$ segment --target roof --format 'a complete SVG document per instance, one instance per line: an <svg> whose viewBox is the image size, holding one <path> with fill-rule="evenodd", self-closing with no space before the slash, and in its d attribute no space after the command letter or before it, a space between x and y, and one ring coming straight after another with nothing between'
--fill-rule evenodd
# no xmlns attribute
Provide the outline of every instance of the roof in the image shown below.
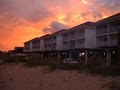
<svg viewBox="0 0 120 90"><path fill-rule="evenodd" d="M3 53L0 49L0 54Z"/></svg>
<svg viewBox="0 0 120 90"><path fill-rule="evenodd" d="M48 34L44 35L38 38L42 38L41 39L49 36L50 35L52 34Z"/></svg>
<svg viewBox="0 0 120 90"><path fill-rule="evenodd" d="M32 41L39 40L50 35L51 34L46 34L46 35L39 37L34 38L28 41L24 42L24 44L28 43Z"/></svg>
<svg viewBox="0 0 120 90"><path fill-rule="evenodd" d="M67 34L68 30L71 31L76 30L90 26L91 27L95 27L95 23L93 22L88 21L88 22L83 23L74 27L70 28L67 30L66 31Z"/></svg>
<svg viewBox="0 0 120 90"><path fill-rule="evenodd" d="M34 38L23 43L25 44L35 40L39 38L37 37L38 38Z"/></svg>
<svg viewBox="0 0 120 90"><path fill-rule="evenodd" d="M74 27L73 27L68 30L75 29L76 29L80 27L91 26L95 26L95 23L93 22L88 21L88 22L83 23Z"/></svg>
<svg viewBox="0 0 120 90"><path fill-rule="evenodd" d="M60 30L51 34L52 35L57 35L62 33L67 30L65 29L61 29L63 30Z"/></svg>
<svg viewBox="0 0 120 90"><path fill-rule="evenodd" d="M25 47L16 47L13 49L23 49Z"/></svg>
<svg viewBox="0 0 120 90"><path fill-rule="evenodd" d="M120 13L118 13L116 14L111 16L104 19L100 20L96 22L96 25L103 23L112 22L110 21L116 20L120 20Z"/></svg>
<svg viewBox="0 0 120 90"><path fill-rule="evenodd" d="M51 34L48 36L43 39L54 37L53 36L62 34L65 30L66 32L66 29L61 29L63 30L60 30Z"/></svg>
<svg viewBox="0 0 120 90"><path fill-rule="evenodd" d="M22 53L23 51L23 47L15 47L14 50L10 50L7 52L12 53Z"/></svg>

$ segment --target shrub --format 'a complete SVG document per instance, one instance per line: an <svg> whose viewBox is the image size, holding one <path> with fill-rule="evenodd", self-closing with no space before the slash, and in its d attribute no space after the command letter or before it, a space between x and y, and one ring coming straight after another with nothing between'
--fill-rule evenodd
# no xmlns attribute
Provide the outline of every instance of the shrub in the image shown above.
<svg viewBox="0 0 120 90"><path fill-rule="evenodd" d="M25 57L17 56L11 56L7 54L0 54L0 59L3 59L4 61L4 63L14 63L25 62L25 60L26 62Z"/></svg>
<svg viewBox="0 0 120 90"><path fill-rule="evenodd" d="M103 66L99 67L101 66L97 67L89 67L90 73L95 74L99 74L105 76L120 76L120 67L119 66L115 66L111 65L112 66Z"/></svg>
<svg viewBox="0 0 120 90"><path fill-rule="evenodd" d="M103 85L103 87L106 87L110 90L120 90L120 81L116 80L113 80L108 83Z"/></svg>
<svg viewBox="0 0 120 90"><path fill-rule="evenodd" d="M99 74L105 76L111 76L109 75L114 76L120 76L120 66L116 66L118 65L114 66L113 65L109 66L105 66L103 63L99 62L101 63L98 62L96 65L95 63L96 61L91 63L87 65L79 64L78 65L74 64L62 63L56 61L50 60L52 61L44 60L39 59L41 58L37 58L33 57L35 58L29 58L25 64L25 65L29 67L33 67L34 65L34 67L39 66L48 66L50 71L54 71L55 69L70 70L78 70L78 72L87 72L93 74Z"/></svg>
<svg viewBox="0 0 120 90"><path fill-rule="evenodd" d="M105 66L105 64L106 64L104 59L102 57L92 56L90 57L89 57L87 61L87 65L92 66L98 66L96 67L101 66Z"/></svg>

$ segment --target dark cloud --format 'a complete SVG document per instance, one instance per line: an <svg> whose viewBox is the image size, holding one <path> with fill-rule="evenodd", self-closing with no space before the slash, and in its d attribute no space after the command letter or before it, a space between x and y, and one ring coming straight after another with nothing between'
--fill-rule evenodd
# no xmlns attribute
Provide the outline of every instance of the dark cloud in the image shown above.
<svg viewBox="0 0 120 90"><path fill-rule="evenodd" d="M56 31L57 29L57 31L63 29L67 28L68 27L63 24L56 21L52 21L51 25L49 26L54 30L52 31Z"/></svg>
<svg viewBox="0 0 120 90"><path fill-rule="evenodd" d="M52 21L50 25L48 25L50 26L43 29L43 32L47 33L48 32L54 32L64 29L68 28L67 27L67 26L63 24L56 21Z"/></svg>

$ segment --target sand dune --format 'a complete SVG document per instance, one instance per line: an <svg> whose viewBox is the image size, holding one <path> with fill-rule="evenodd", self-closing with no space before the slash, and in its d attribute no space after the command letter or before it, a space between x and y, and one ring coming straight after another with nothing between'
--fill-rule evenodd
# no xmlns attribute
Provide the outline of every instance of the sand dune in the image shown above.
<svg viewBox="0 0 120 90"><path fill-rule="evenodd" d="M101 76L93 76L88 74L82 73L77 73L77 71L70 71L58 70L52 71L52 72L47 69L47 67L37 67L27 68L22 64L3 64L5 65L0 65L0 90L107 90L107 88L102 86L102 85L110 80L110 76L109 78L104 78Z"/></svg>

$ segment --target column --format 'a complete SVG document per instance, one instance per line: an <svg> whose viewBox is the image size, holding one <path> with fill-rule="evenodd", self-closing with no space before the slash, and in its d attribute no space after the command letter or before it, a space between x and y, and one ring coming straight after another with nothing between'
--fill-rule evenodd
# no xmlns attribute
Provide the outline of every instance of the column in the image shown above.
<svg viewBox="0 0 120 90"><path fill-rule="evenodd" d="M69 52L69 58L71 61L71 54L72 54L70 50Z"/></svg>
<svg viewBox="0 0 120 90"><path fill-rule="evenodd" d="M48 54L48 59L50 62L50 56L51 56L49 51Z"/></svg>
<svg viewBox="0 0 120 90"><path fill-rule="evenodd" d="M107 49L107 66L109 66L111 61L111 54L109 49Z"/></svg>
<svg viewBox="0 0 120 90"><path fill-rule="evenodd" d="M87 65L88 61L87 62L88 58L88 52L89 51L85 50L85 65Z"/></svg>
<svg viewBox="0 0 120 90"><path fill-rule="evenodd" d="M41 58L43 61L44 58L43 53L41 53Z"/></svg>
<svg viewBox="0 0 120 90"><path fill-rule="evenodd" d="M58 50L58 54L57 57L59 63L60 61L60 52Z"/></svg>

